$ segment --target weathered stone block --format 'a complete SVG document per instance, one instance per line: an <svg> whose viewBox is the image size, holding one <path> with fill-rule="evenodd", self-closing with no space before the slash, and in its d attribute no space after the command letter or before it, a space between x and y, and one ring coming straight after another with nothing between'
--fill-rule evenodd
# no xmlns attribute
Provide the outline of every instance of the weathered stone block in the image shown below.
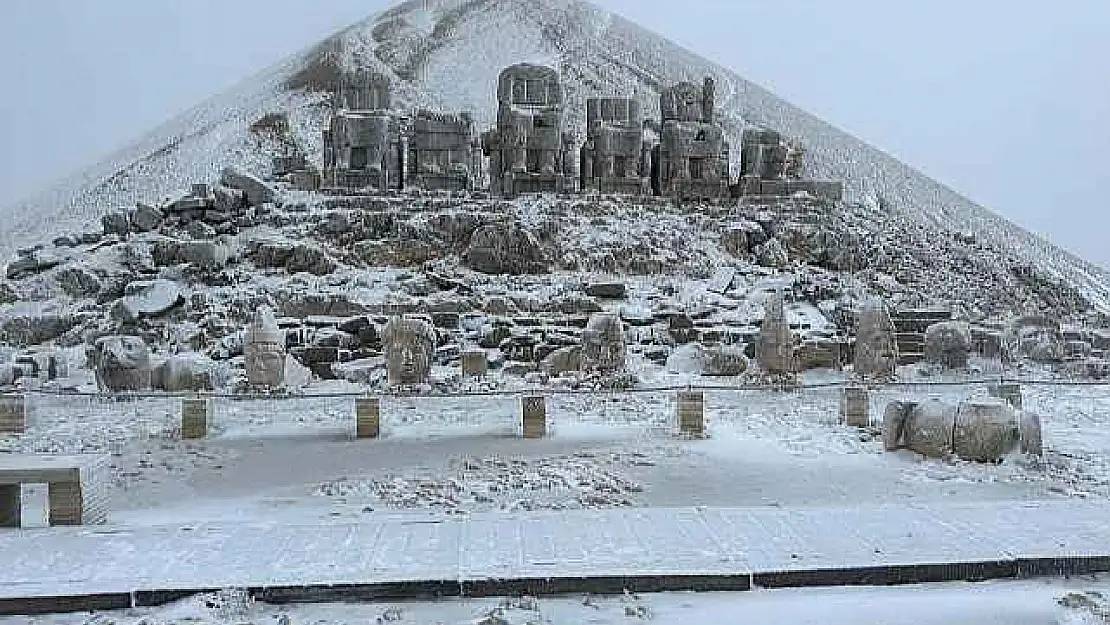
<svg viewBox="0 0 1110 625"><path fill-rule="evenodd" d="M84 518L84 499L80 481L69 481L67 482L52 482L48 484L48 509L49 526L67 526L82 525Z"/></svg>
<svg viewBox="0 0 1110 625"><path fill-rule="evenodd" d="M25 432L26 428L26 399L24 395L5 395L0 397L0 434L21 434Z"/></svg>
<svg viewBox="0 0 1110 625"><path fill-rule="evenodd" d="M21 525L21 487L18 483L13 485L0 485L0 528L19 528Z"/></svg>
<svg viewBox="0 0 1110 625"><path fill-rule="evenodd" d="M849 427L867 427L870 423L868 391L863 388L855 387L843 388L841 403L841 421Z"/></svg>
<svg viewBox="0 0 1110 625"><path fill-rule="evenodd" d="M464 352L461 356L461 365L464 376L477 377L483 377L487 374L489 366L488 356L484 350L471 350Z"/></svg>
<svg viewBox="0 0 1110 625"><path fill-rule="evenodd" d="M704 421L704 393L700 391L680 391L677 397L677 412L679 431L681 435L698 436L703 435L705 430Z"/></svg>
<svg viewBox="0 0 1110 625"><path fill-rule="evenodd" d="M182 401L181 434L183 440L198 440L206 437L211 404L210 400L203 398L187 398Z"/></svg>
<svg viewBox="0 0 1110 625"><path fill-rule="evenodd" d="M988 394L992 397L1002 399L1008 402L1014 409L1021 410L1023 406L1022 395L1022 390L1020 384L1012 383L1004 383L1000 384L993 384L988 387Z"/></svg>
<svg viewBox="0 0 1110 625"><path fill-rule="evenodd" d="M542 396L526 396L522 398L522 421L524 438L531 439L543 438L546 434L547 428L547 415L545 398Z"/></svg>
<svg viewBox="0 0 1110 625"><path fill-rule="evenodd" d="M378 438L380 435L380 399L376 397L360 397L355 399L356 431L356 437L360 439L369 438Z"/></svg>

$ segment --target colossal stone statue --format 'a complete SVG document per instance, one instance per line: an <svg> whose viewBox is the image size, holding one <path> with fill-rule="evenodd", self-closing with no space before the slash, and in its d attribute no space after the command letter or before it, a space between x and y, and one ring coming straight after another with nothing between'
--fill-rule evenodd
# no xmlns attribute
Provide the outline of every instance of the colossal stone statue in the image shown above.
<svg viewBox="0 0 1110 625"><path fill-rule="evenodd" d="M769 297L765 305L765 314L761 325L757 346L757 361L764 372L775 374L793 373L795 369L794 362L794 354L793 335L786 317L782 292L777 292Z"/></svg>
<svg viewBox="0 0 1110 625"><path fill-rule="evenodd" d="M1018 447L1024 452L1036 455L1041 453L1040 421L1035 415L1016 412L1008 403L1001 400L976 398L954 405L935 400L920 403L911 401L898 401L890 403L884 412L883 435L885 448L889 451L905 448L927 456L940 458L952 456L975 462L996 462Z"/></svg>
<svg viewBox="0 0 1110 625"><path fill-rule="evenodd" d="M875 299L865 303L860 310L857 326L854 368L855 374L862 378L889 378L895 374L897 363L897 354L895 338L895 327L886 308L881 300Z"/></svg>

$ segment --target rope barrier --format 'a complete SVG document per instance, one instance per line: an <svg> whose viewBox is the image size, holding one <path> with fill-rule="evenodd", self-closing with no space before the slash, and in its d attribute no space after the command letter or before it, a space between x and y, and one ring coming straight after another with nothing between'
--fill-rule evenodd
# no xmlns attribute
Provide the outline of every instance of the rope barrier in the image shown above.
<svg viewBox="0 0 1110 625"><path fill-rule="evenodd" d="M17 392L0 392L0 396L32 395L54 397L94 398L108 400L181 399L191 398L220 399L234 401L301 401L327 399L350 399L372 396L384 398L418 398L423 399L481 397L512 397L531 394L552 396L581 395L619 395L665 393L681 391L722 392L770 391L788 393L862 386L872 390L908 388L944 388L978 386L990 384L1019 384L1029 386L1088 387L1110 387L1110 381L1059 380L993 377L956 381L913 381L879 382L842 381L801 384L783 383L759 383L724 385L694 385L682 384L621 389L561 389L557 388L500 390L480 390L445 392L407 392L395 390L296 394L288 393L257 393L157 392L111 393L80 391L63 389L29 389Z"/></svg>

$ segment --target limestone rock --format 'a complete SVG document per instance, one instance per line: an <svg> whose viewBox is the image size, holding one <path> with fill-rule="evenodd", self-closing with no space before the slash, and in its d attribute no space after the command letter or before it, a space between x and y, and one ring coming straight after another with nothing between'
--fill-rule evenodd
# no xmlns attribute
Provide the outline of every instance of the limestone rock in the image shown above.
<svg viewBox="0 0 1110 625"><path fill-rule="evenodd" d="M730 346L719 345L704 348L704 364L703 375L712 376L737 376L742 375L748 370L749 362L743 345L737 346Z"/></svg>
<svg viewBox="0 0 1110 625"><path fill-rule="evenodd" d="M436 335L433 326L424 319L404 317L393 317L382 330L383 349L387 365L389 384L420 384L426 382L430 373L436 347Z"/></svg>
<svg viewBox="0 0 1110 625"><path fill-rule="evenodd" d="M589 296L604 299L625 299L627 296L627 288L625 284L620 282L605 282L603 283L593 283L586 286L585 293Z"/></svg>
<svg viewBox="0 0 1110 625"><path fill-rule="evenodd" d="M38 249L21 256L7 265L6 278L16 280L40 273L56 267L65 261L65 257L54 251Z"/></svg>
<svg viewBox="0 0 1110 625"><path fill-rule="evenodd" d="M155 367L152 373L152 387L172 393L215 390L217 364L205 356L195 353L184 353L171 356Z"/></svg>
<svg viewBox="0 0 1110 625"><path fill-rule="evenodd" d="M626 348L623 331L623 325L618 315L606 313L597 313L590 318L582 336L583 345L582 356L582 369L588 371L598 371L604 373L611 373L623 370L625 366L626 354Z"/></svg>
<svg viewBox="0 0 1110 625"><path fill-rule="evenodd" d="M130 219L127 213L120 211L108 213L102 216L101 221L104 234L125 237L129 234L131 228Z"/></svg>
<svg viewBox="0 0 1110 625"><path fill-rule="evenodd" d="M260 267L275 268L283 268L290 273L306 272L315 275L327 275L338 269L338 264L320 248L299 242L276 240L254 240L247 245L251 260Z"/></svg>
<svg viewBox="0 0 1110 625"><path fill-rule="evenodd" d="M971 345L970 327L967 323L951 321L934 324L928 327L925 334L925 361L931 363L951 369L962 369L967 367Z"/></svg>
<svg viewBox="0 0 1110 625"><path fill-rule="evenodd" d="M151 232L157 229L161 224L164 216L161 211L147 204L139 203L135 211L131 216L131 227L135 232L142 233Z"/></svg>
<svg viewBox="0 0 1110 625"><path fill-rule="evenodd" d="M184 303L185 299L184 295L178 284L173 281L162 279L147 281L139 281L128 284L125 290L125 296L119 300L113 308L113 315L118 319L128 322L133 322L143 318L159 317L166 314L176 307Z"/></svg>
<svg viewBox="0 0 1110 625"><path fill-rule="evenodd" d="M109 336L96 340L91 356L99 388L107 392L121 392L145 390L150 388L152 375L151 355L148 345L138 336Z"/></svg>
<svg viewBox="0 0 1110 625"><path fill-rule="evenodd" d="M543 273L548 272L548 264L542 253L541 247L535 236L517 224L490 224L479 228L473 233L463 259L467 266L480 273L516 275Z"/></svg>
<svg viewBox="0 0 1110 625"><path fill-rule="evenodd" d="M547 355L541 362L541 369L550 375L557 376L569 373L577 372L582 369L582 361L583 347L578 345L559 348Z"/></svg>
<svg viewBox="0 0 1110 625"><path fill-rule="evenodd" d="M276 194L273 188L258 177L250 173L235 167L228 167L223 170L220 182L223 186L244 191L249 206L257 206L275 201Z"/></svg>
<svg viewBox="0 0 1110 625"><path fill-rule="evenodd" d="M245 192L239 189L235 189L221 185L217 185L213 191L215 210L226 213L234 214L240 211L247 206L248 202L247 196Z"/></svg>
<svg viewBox="0 0 1110 625"><path fill-rule="evenodd" d="M77 299L94 298L100 293L102 286L100 279L90 270L78 265L65 268L57 273L54 278L59 288L71 297Z"/></svg>
<svg viewBox="0 0 1110 625"><path fill-rule="evenodd" d="M1041 454L1039 419L1034 415L1019 414L1003 400L974 398L955 405L933 399L922 403L902 401L890 402L884 414L884 447L889 451L906 448L929 457L942 458L953 456L972 462L998 462L1019 446L1024 453Z"/></svg>
<svg viewBox="0 0 1110 625"><path fill-rule="evenodd" d="M786 250L782 244L778 239L771 239L758 247L755 251L757 261L761 266L773 268L781 268L786 266L789 262L789 258Z"/></svg>
<svg viewBox="0 0 1110 625"><path fill-rule="evenodd" d="M34 302L20 302L0 314L0 344L19 346L37 345L58 339L75 327L79 320L73 312L49 303L45 304Z"/></svg>

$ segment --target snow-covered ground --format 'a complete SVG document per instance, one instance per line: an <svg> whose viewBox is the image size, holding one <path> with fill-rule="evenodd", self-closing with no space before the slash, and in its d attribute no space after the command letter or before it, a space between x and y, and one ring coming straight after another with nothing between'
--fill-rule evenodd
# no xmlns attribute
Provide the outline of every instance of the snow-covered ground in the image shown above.
<svg viewBox="0 0 1110 625"><path fill-rule="evenodd" d="M192 443L176 440L180 399L146 399L129 402L31 395L29 433L0 440L0 450L110 454L114 480L112 523L142 525L207 521L309 520L346 523L388 512L448 513L624 507L852 505L892 502L1015 500L1110 496L1110 430L1106 424L1110 387L1025 387L1025 405L1042 415L1046 453L1042 459L1014 456L998 466L923 459L909 452L884 453L877 425L884 405L893 398L938 395L953 400L987 393L984 385L905 388L872 393L873 428L859 430L838 424L839 388L793 391L707 390L708 440L684 440L673 437L674 391L551 395L548 399L549 437L539 441L519 438L519 396L387 397L382 400L382 439L354 441L353 399L345 397L244 401L217 399L208 439ZM27 488L27 523L42 525L42 494Z"/></svg>
<svg viewBox="0 0 1110 625"><path fill-rule="evenodd" d="M256 625L334 625L358 623L408 625L609 625L639 623L670 625L693 623L775 623L781 625L1055 625L1105 624L1109 607L1099 592L1110 594L1110 584L1103 579L932 585L909 588L837 588L806 590L753 591L748 593L628 595L614 598L592 597L491 599L342 605L338 604L275 606L253 603L235 592L197 597L161 609L141 609L99 614L0 618L0 625L226 625L249 623Z"/></svg>

